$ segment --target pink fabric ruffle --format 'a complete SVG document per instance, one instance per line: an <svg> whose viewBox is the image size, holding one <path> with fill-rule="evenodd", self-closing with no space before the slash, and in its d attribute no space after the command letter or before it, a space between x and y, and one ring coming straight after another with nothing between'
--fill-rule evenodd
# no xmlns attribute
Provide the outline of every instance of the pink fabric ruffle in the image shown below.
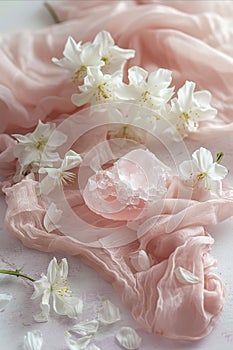
<svg viewBox="0 0 233 350"><path fill-rule="evenodd" d="M207 225L215 224L231 216L233 209L233 202L229 199L214 199L203 202L186 198L182 188L182 183L176 178L172 179L169 185L167 195L162 206L162 211L157 214L155 210L151 218L143 223L136 231L131 231L131 240L126 244L115 245L111 243L123 242L128 229L123 230L111 228L110 235L103 238L98 230L99 223L102 228L111 227L111 221L95 216L87 209L82 197L78 195L77 189L71 190L66 190L66 197L72 208L73 212L80 216L83 212L82 218L86 223L86 230L79 228L75 235L65 234L61 231L46 232L42 222L46 211L40 199L36 194L37 183L31 176L15 185L5 189L7 203L6 224L9 232L22 241L28 247L48 252L60 251L73 255L79 255L83 260L102 274L118 290L123 302L127 305L136 321L146 330L169 338L195 340L207 335L212 329L225 302L225 288L221 280L213 271L216 267L216 261L210 254L211 245L214 241L203 228ZM151 267L145 271L137 272L131 263L130 256L142 248L151 259ZM201 283L191 284L181 284L175 274L175 270L180 267L192 272L200 279ZM67 211L65 222L67 231L72 223ZM97 230L95 235L89 228L89 223L96 226ZM174 192L180 193L180 197L175 197ZM174 188L169 192L169 186ZM174 196L169 199L169 193Z"/></svg>

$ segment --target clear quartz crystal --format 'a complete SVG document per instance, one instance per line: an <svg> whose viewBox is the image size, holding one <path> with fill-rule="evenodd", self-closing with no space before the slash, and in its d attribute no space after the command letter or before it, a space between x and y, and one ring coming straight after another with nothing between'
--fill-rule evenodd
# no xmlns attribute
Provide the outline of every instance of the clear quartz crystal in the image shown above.
<svg viewBox="0 0 233 350"><path fill-rule="evenodd" d="M88 207L95 212L105 217L112 218L119 217L123 218L119 212L123 214L125 219L132 220L132 215L129 219L125 210L131 213L135 213L143 210L143 208L148 208L154 203L162 198L166 192L166 181L168 169L149 151L137 149L123 156L110 167L104 170L98 170L94 175L90 177L89 181L84 191L84 199Z"/></svg>

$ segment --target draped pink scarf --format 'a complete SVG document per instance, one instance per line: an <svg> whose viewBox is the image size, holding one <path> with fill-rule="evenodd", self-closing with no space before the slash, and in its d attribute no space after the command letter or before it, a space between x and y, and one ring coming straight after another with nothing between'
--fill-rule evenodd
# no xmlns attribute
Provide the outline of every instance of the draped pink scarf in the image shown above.
<svg viewBox="0 0 233 350"><path fill-rule="evenodd" d="M49 1L61 23L33 33L23 32L9 36L1 36L0 56L0 129L0 173L9 179L3 184L7 202L6 225L11 233L29 247L48 252L62 251L68 254L77 255L98 271L118 290L123 302L128 306L133 316L145 330L171 338L194 340L207 335L212 329L225 302L225 289L221 280L213 271L217 261L209 254L214 240L205 229L206 225L215 224L231 216L233 211L232 192L225 189L222 198L203 201L197 196L190 199L181 181L173 176L167 186L167 193L161 214L154 212L149 226L140 226L139 232L133 231L131 243L124 243L125 236L115 234L110 238L124 242L117 247L112 247L106 236L104 242L96 236L97 245L88 245L82 235L70 236L56 230L48 234L42 224L46 210L36 191L36 182L31 175L16 185L9 186L15 170L15 160L12 150L15 141L8 135L12 133L24 133L32 130L39 120L60 122L79 110L70 101L74 87L63 70L51 62L52 57L61 57L65 42L70 34L77 41L92 40L100 30L109 30L119 47L136 49L136 57L130 61L130 65L139 65L150 71L160 67L167 68L173 71L173 81L178 89L186 79L196 81L198 89L206 89L212 92L214 107L218 109L218 115L214 121L203 122L202 127L189 137L200 142L220 136L229 137L233 130L233 99L231 90L233 78L233 34L232 25L233 7L231 1L189 1L188 7L184 1L81 1L66 1ZM73 189L64 191L72 210L86 220L91 219L98 227L108 227L109 221L94 215L87 208L79 191ZM136 272L129 260L130 253L144 249L151 258L152 264L147 271ZM200 279L200 283L183 285L176 279L174 271L180 266L195 273Z"/></svg>

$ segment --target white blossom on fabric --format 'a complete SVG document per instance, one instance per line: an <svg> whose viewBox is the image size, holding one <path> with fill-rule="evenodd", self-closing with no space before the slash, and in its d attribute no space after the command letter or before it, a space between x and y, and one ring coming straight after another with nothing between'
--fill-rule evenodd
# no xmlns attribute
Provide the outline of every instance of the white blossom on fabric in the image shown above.
<svg viewBox="0 0 233 350"><path fill-rule="evenodd" d="M195 188L201 188L205 190L210 191L216 194L221 194L222 186L222 180L227 176L228 172L227 168L221 165L216 162L214 162L213 157L210 151L203 147L195 151L192 155L192 160L186 161L180 164L179 168L182 177L186 180L188 185L190 185Z"/></svg>
<svg viewBox="0 0 233 350"><path fill-rule="evenodd" d="M113 125L109 125L108 138L111 139L120 139L122 146L124 146L123 141L126 140L131 140L137 142L135 143L140 143L145 144L147 139L148 133L154 134L157 126L157 122L153 115L143 115L144 110L136 106L132 106L127 113L125 113L113 106L109 105L108 107L109 123Z"/></svg>
<svg viewBox="0 0 233 350"><path fill-rule="evenodd" d="M11 135L16 138L18 142L14 145L14 154L18 161L18 167L17 172L14 179L16 183L21 180L23 176L29 173L33 172L37 172L40 166L50 166L56 161L60 159L59 155L56 151L57 148L66 142L67 136L58 130L56 130L56 123L43 123L39 120L37 127L34 131L25 135L17 134Z"/></svg>
<svg viewBox="0 0 233 350"><path fill-rule="evenodd" d="M39 185L40 193L43 194L48 194L57 186L62 186L67 184L70 182L74 182L76 175L75 173L68 171L76 167L81 163L82 159L80 155L74 151L73 150L69 150L65 155L65 156L61 164L60 168L48 167L43 167L39 169L39 173L42 174L48 174L40 181Z"/></svg>
<svg viewBox="0 0 233 350"><path fill-rule="evenodd" d="M83 80L87 73L87 67L93 66L100 67L104 65L104 63L101 59L100 49L100 45L96 43L87 42L83 44L81 41L77 43L75 41L72 37L69 37L66 43L63 53L64 57L60 59L53 57L52 62L68 70L69 74L75 84Z"/></svg>
<svg viewBox="0 0 233 350"><path fill-rule="evenodd" d="M116 91L121 88L123 75L121 71L115 71L112 75L108 74L104 74L99 68L93 67L87 67L87 75L84 79L84 84L79 87L80 93L72 95L71 100L75 105L80 106L90 103L92 105L99 104L111 101L117 100Z"/></svg>
<svg viewBox="0 0 233 350"><path fill-rule="evenodd" d="M99 45L100 49L101 60L104 62L104 67L103 65L102 69L105 73L109 73L111 74L116 71L118 70L122 70L123 67L125 62L129 59L134 57L135 55L135 50L129 49L125 49L121 48L115 44L114 40L109 32L105 31L101 31L101 32L97 34L93 42L95 44Z"/></svg>
<svg viewBox="0 0 233 350"><path fill-rule="evenodd" d="M69 76L74 83L79 83L84 79L87 74L87 68L92 67L103 69L104 73L112 73L123 68L125 62L129 59L135 56L135 50L123 49L116 45L110 33L106 31L101 31L96 36L93 42L87 42L83 44L81 41L77 43L70 35L67 41L63 53L64 57L60 59L53 57L52 62L68 70Z"/></svg>
<svg viewBox="0 0 233 350"><path fill-rule="evenodd" d="M165 69L159 69L149 74L147 71L142 68L137 66L133 66L128 70L128 74L129 84L124 84L117 92L118 98L127 101L131 101L141 106L155 111L155 115L160 110L161 106L169 101L173 94L174 88L168 88L172 80L172 71Z"/></svg>
<svg viewBox="0 0 233 350"><path fill-rule="evenodd" d="M171 100L171 107L170 112L168 115L169 120L176 128L169 131L173 134L174 139L180 140L187 136L189 132L195 132L198 128L200 122L214 119L218 111L210 105L211 95L209 91L200 91L194 92L196 84L191 81L186 81L184 85L177 91L177 96Z"/></svg>
<svg viewBox="0 0 233 350"><path fill-rule="evenodd" d="M40 279L32 283L35 290L31 298L35 299L42 296L42 299L40 305L42 312L33 318L38 322L44 322L48 321L49 314L50 310L50 299L52 296L52 301L53 309L56 313L62 315L66 315L71 318L77 318L82 311L83 303L79 296L71 291L67 281L68 271L68 264L65 258L58 265L56 258L54 257L49 264L47 274L42 274Z"/></svg>

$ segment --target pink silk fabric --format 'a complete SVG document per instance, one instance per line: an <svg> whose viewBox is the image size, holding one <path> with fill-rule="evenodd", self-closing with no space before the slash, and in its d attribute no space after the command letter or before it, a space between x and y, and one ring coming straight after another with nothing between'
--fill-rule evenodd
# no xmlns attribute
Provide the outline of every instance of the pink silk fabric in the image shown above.
<svg viewBox="0 0 233 350"><path fill-rule="evenodd" d="M111 221L94 215L87 208L82 197L77 190L66 190L66 197L74 212L80 217L87 222L95 224L97 228L96 235L87 229L81 233L80 227L77 226L76 236L63 234L57 230L49 233L45 231L43 224L45 209L40 199L36 194L37 181L30 175L19 183L4 189L8 206L6 217L6 226L11 234L22 241L26 246L47 252L61 251L73 255L78 255L88 264L100 272L102 276L114 286L121 296L122 301L127 305L136 321L147 331L174 339L196 340L205 336L211 331L225 302L225 288L223 282L214 272L216 265L216 261L210 254L211 247L214 241L205 229L206 225L215 224L231 216L233 209L233 190L227 193L227 200L224 196L220 199L212 199L202 202L188 197L187 190L176 176L168 182L168 189L166 197L159 203L159 214L155 206L150 220L141 225L137 231L133 231L130 243L115 247L110 243L120 241L124 242L126 233L118 231L103 240L98 235L103 227L113 227ZM129 258L131 254L136 252L140 249L145 250L151 260L151 267L145 271L137 272L132 265ZM173 272L180 267L190 270L202 281L196 284L181 284ZM69 215L66 215L66 225L69 230ZM94 243L99 243L99 247L90 244L91 239Z"/></svg>
<svg viewBox="0 0 233 350"><path fill-rule="evenodd" d="M198 132L190 135L194 140L201 141L223 135L231 135L233 128L233 99L232 94L233 68L233 32L232 28L233 6L232 1L191 1L187 2L183 1L70 1L66 1L54 1L48 2L62 23L36 32L23 32L12 35L1 35L0 64L0 174L8 179L3 185L8 207L6 215L6 226L11 233L29 247L48 252L62 251L67 254L78 255L88 264L94 268L118 290L123 302L128 306L133 316L145 330L174 339L196 340L207 335L212 329L225 302L225 288L221 280L213 271L216 266L216 261L209 253L214 240L205 230L206 225L215 224L231 216L233 211L232 191L224 192L222 198L203 201L197 196L190 199L178 178L174 177L168 185L168 191L163 203L163 213L153 213L150 225L140 227L132 242L113 249L107 245L100 248L88 246L84 240L66 235L58 231L46 232L43 223L45 208L36 194L36 182L31 176L10 187L15 168L15 160L12 149L14 141L9 135L13 133L25 133L34 129L39 120L60 122L78 110L72 103L70 99L75 90L66 73L50 61L52 57L61 57L66 40L70 34L77 41L92 40L100 30L110 31L119 47L136 49L136 57L130 61L129 65L139 65L150 71L160 67L167 68L173 71L173 83L178 88L187 80L196 81L198 89L208 89L213 95L212 105L219 110L215 121L203 122ZM77 191L69 190L66 194L73 211L87 220L89 219L101 227L110 225L109 221L91 214ZM152 258L152 266L146 271L136 272L129 261L129 255L143 248ZM202 283L181 285L174 275L175 269L181 266L199 277ZM119 240L125 237L114 237Z"/></svg>

